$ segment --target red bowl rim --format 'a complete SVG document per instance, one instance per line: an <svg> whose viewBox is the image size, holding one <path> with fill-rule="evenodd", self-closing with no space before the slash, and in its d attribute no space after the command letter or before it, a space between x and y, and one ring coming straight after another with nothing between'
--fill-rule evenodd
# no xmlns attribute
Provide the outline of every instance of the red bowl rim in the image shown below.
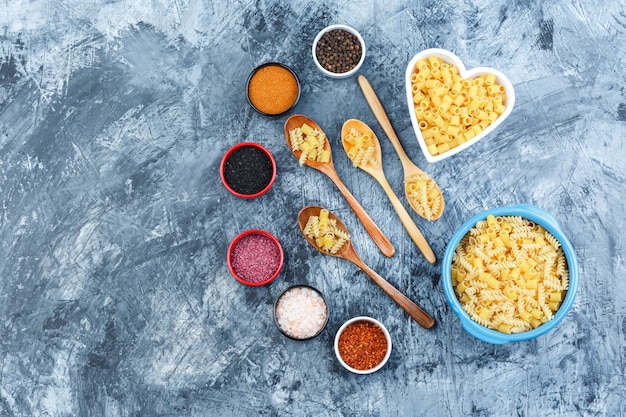
<svg viewBox="0 0 626 417"><path fill-rule="evenodd" d="M228 248L227 257L227 265L229 270L235 279L241 283L248 286L260 286L265 285L273 281L280 273L282 269L284 261L284 255L281 244L275 236L265 230L257 229L249 229L236 236L231 242ZM238 276L232 265L232 252L236 244L243 238L252 234L257 234L268 237L276 246L279 252L279 266L273 275L264 281L256 282L249 282Z"/></svg>
<svg viewBox="0 0 626 417"><path fill-rule="evenodd" d="M238 197L250 199L258 197L266 193L272 186L275 181L277 169L275 160L271 152L266 148L258 143L248 141L239 143L231 147L223 156L220 165L220 178L226 189L232 194ZM234 151L244 147L253 147L261 150L269 157L272 167L272 176L269 182L265 188L258 192L253 194L243 194L236 191L230 187L224 176L224 171L225 163Z"/></svg>

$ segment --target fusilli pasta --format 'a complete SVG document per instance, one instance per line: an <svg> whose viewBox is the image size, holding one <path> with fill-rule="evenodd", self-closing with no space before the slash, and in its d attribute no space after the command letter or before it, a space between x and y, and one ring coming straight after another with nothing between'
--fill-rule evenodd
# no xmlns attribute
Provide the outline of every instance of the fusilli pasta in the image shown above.
<svg viewBox="0 0 626 417"><path fill-rule="evenodd" d="M456 294L463 307L475 321L486 327L506 333L523 332L537 327L553 318L569 286L569 272L567 268L567 261L560 244L557 239L541 226L520 216L504 216L496 217L490 215L484 220L479 221L461 240L452 258L451 272L452 282Z"/></svg>

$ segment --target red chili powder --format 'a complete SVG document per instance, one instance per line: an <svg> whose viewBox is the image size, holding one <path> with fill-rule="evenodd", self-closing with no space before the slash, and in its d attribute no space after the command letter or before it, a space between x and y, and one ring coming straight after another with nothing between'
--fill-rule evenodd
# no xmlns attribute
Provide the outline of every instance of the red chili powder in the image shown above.
<svg viewBox="0 0 626 417"><path fill-rule="evenodd" d="M341 334L339 338L338 345L339 353L346 364L357 370L367 370L375 367L383 360L386 354L388 346L384 332L376 324L364 321L357 321L347 326Z"/></svg>
<svg viewBox="0 0 626 417"><path fill-rule="evenodd" d="M267 280L277 271L280 266L280 252L274 241L262 234L254 233L245 236L238 241L233 248L231 254L231 264L235 272L239 277L248 282L255 283L261 282Z"/></svg>

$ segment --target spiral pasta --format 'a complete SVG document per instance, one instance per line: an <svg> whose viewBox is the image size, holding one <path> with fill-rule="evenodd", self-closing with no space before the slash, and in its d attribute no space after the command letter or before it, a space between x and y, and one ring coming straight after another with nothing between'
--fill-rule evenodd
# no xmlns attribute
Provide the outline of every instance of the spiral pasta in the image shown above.
<svg viewBox="0 0 626 417"><path fill-rule="evenodd" d="M355 128L351 128L349 132L343 140L344 148L354 167L364 168L368 166L376 167L378 163L374 156L376 148L374 143L369 133L361 132Z"/></svg>
<svg viewBox="0 0 626 417"><path fill-rule="evenodd" d="M337 221L333 218L328 218L329 212L325 209L321 209L320 215L310 215L303 229L303 234L309 238L315 241L316 245L321 249L332 254L336 254L350 239L349 233L341 229L337 225Z"/></svg>
<svg viewBox="0 0 626 417"><path fill-rule="evenodd" d="M486 327L506 333L516 333L526 331L537 327L553 318L561 303L569 287L569 273L566 259L561 246L557 239L542 227L520 216L501 216L497 217L489 215L486 220L477 222L460 241L452 258L451 272L452 282L456 295L464 309L472 319Z"/></svg>
<svg viewBox="0 0 626 417"><path fill-rule="evenodd" d="M427 173L423 173L409 177L404 179L405 192L411 206L423 217L429 220L433 220L438 217L440 209L443 205L443 197L432 178Z"/></svg>
<svg viewBox="0 0 626 417"><path fill-rule="evenodd" d="M302 165L308 160L324 163L330 162L330 151L326 149L326 143L327 139L324 133L318 129L312 127L305 123L303 125L290 130L289 133L289 142L291 149L295 152L300 152L299 158L299 164Z"/></svg>

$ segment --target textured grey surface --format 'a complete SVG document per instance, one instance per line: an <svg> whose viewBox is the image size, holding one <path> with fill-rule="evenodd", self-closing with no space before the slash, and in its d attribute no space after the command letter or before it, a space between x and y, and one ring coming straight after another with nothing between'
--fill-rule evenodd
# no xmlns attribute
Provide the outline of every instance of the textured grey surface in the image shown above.
<svg viewBox="0 0 626 417"><path fill-rule="evenodd" d="M626 286L624 278L626 86L626 15L619 1L598 8L595 2L422 1L348 2L206 1L0 0L0 415L7 416L287 416L462 416L611 416L626 415ZM466 334L446 303L439 282L439 265L427 264L408 237L378 184L368 175L351 167L337 140L344 119L359 118L372 126L382 142L385 172L393 188L401 195L402 170L398 159L365 102L355 79L323 79L310 60L310 43L318 30L330 23L348 23L363 32L369 51L362 71L376 88L410 157L436 179L446 195L446 212L432 224L412 215L439 258L455 229L475 213L495 206L532 203L555 215L576 249L580 264L580 289L571 313L557 329L533 341L501 346L487 345ZM492 66L507 74L517 90L516 108L495 133L464 153L437 164L427 165L412 132L404 96L404 69L411 56L429 46L453 50L469 67ZM379 253L337 190L319 172L298 166L281 136L285 117L269 119L252 112L245 99L244 83L251 68L270 59L288 63L299 73L304 90L296 111L315 119L330 135L338 174L394 243L398 255L388 260ZM365 261L432 314L438 322L434 330L423 331L353 264L319 254L305 244L296 227L296 212L308 204L322 204L340 215L352 232L357 250ZM378 373L364 377L344 372L332 354L332 339L341 322L360 313L373 316L389 326L395 345L388 365ZM248 228L265 228L282 241L287 262L279 278L267 287L246 288L231 278L225 264L226 247L235 235ZM255 140L272 150L278 163L278 179L268 195L248 202L229 195L218 179L219 159L230 146L244 140ZM308 283L324 291L333 312L326 331L316 340L299 343L285 338L275 329L270 311L276 295L293 283Z"/></svg>

